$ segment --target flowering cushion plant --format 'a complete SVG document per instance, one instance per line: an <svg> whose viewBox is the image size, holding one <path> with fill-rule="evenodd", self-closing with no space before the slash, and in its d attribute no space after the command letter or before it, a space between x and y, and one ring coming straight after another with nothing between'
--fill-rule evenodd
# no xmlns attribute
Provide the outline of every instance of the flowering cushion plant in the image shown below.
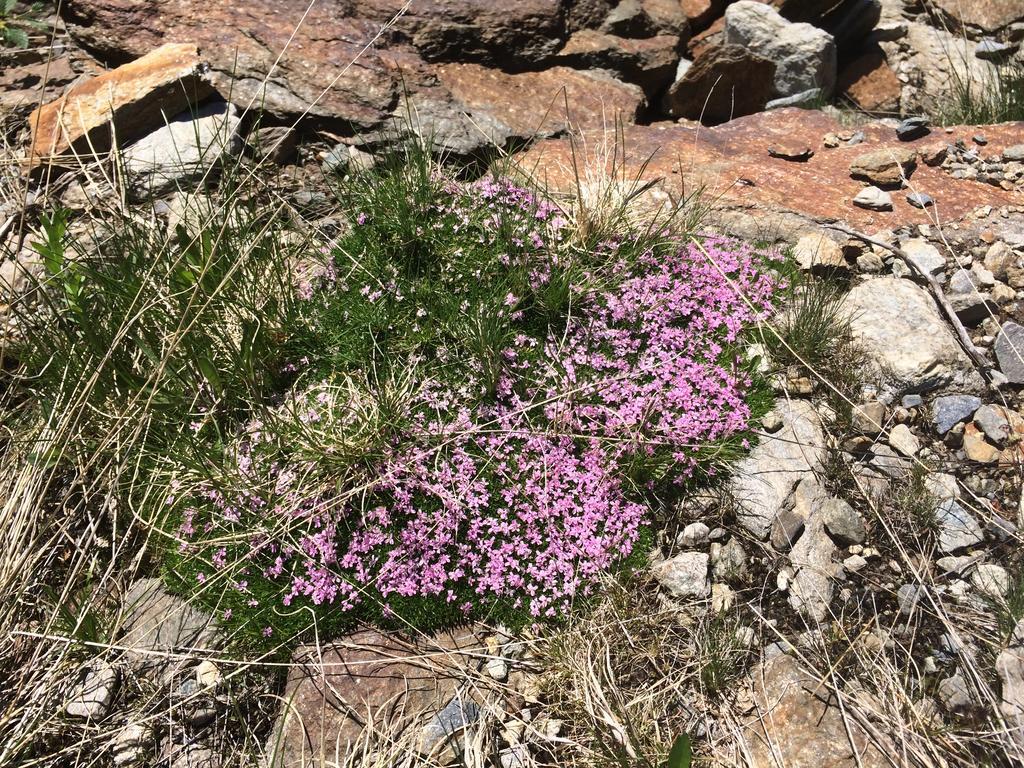
<svg viewBox="0 0 1024 768"><path fill-rule="evenodd" d="M739 241L713 236L687 239L659 226L657 232L614 232L598 242L578 243L559 207L504 178L460 185L422 166L395 165L354 180L346 194L352 224L316 272L297 287L306 308L290 342L294 384L285 402L265 411L230 441L218 469L179 486L172 501L176 525L169 571L177 582L216 605L224 620L274 638L319 614L329 624L359 618L426 627L474 616L532 621L559 616L592 590L598 575L622 565L639 546L657 496L714 470L713 453L744 443L752 418L751 396L757 384L743 356L743 334L770 311L779 281L771 259Z"/></svg>

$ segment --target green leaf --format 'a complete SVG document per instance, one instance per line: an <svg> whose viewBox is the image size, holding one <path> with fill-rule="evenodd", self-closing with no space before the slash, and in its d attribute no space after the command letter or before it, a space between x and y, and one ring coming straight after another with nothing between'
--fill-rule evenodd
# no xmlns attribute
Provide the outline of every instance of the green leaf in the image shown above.
<svg viewBox="0 0 1024 768"><path fill-rule="evenodd" d="M29 39L27 33L23 30L12 27L6 27L3 31L5 42L14 47L21 48L27 48L29 45Z"/></svg>
<svg viewBox="0 0 1024 768"><path fill-rule="evenodd" d="M220 393L222 390L220 377L214 364L208 357L201 356L197 358L197 362L201 371L215 393Z"/></svg>
<svg viewBox="0 0 1024 768"><path fill-rule="evenodd" d="M678 736L674 742L666 763L665 768L690 768L692 761L692 747L691 740L688 734L684 732Z"/></svg>
<svg viewBox="0 0 1024 768"><path fill-rule="evenodd" d="M0 16L5 17L11 14L15 6L17 0L3 0L0 3Z"/></svg>

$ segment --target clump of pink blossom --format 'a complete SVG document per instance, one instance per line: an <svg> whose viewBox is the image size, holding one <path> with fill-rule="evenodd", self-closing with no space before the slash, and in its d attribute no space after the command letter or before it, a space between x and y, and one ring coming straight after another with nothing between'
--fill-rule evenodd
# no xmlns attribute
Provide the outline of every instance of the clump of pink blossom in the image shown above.
<svg viewBox="0 0 1024 768"><path fill-rule="evenodd" d="M742 334L769 312L778 281L767 256L736 240L713 236L692 240L665 238L638 251L628 235L599 244L580 262L561 243L566 222L556 207L506 180L486 180L466 189L452 185L442 212L451 227L473 232L482 246L508 245L494 254L497 263L528 274L528 285L499 292L501 318L519 329L502 346L497 374L473 363L460 368L457 380L444 375L457 353L439 346L429 366L425 353L410 352L410 367L423 372L401 404L402 431L388 436L379 455L353 464L343 481L337 481L310 456L292 457L261 424L251 427L228 454L228 482L207 482L181 503L181 553L202 565L203 579L220 572L232 591L244 596L255 579L274 586L281 611L308 604L350 612L375 601L387 615L398 598L430 598L470 612L474 605L500 601L532 617L555 617L592 590L599 574L614 568L632 553L650 516L646 498L657 482L682 483L700 469L701 448L742 434L749 428L751 376L743 365ZM357 308L384 301L396 306L411 301L396 271L359 284L331 265L317 283L300 286L306 299L321 291L346 291ZM570 286L571 310L559 324L517 326L558 269L574 258L581 263ZM329 373L298 397L292 410L305 428L341 429L346 422ZM670 467L665 477L637 477L628 469L646 461ZM417 333L431 321L430 307L418 307L409 316ZM359 211L353 226L372 226L374 217Z"/></svg>

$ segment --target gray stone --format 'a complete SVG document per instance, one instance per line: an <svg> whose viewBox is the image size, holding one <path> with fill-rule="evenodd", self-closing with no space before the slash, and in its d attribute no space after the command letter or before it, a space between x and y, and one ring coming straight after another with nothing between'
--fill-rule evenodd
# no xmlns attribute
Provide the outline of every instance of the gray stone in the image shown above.
<svg viewBox="0 0 1024 768"><path fill-rule="evenodd" d="M919 602L925 594L924 586L907 583L899 587L896 594L898 608L900 613L905 616L910 616L916 608Z"/></svg>
<svg viewBox="0 0 1024 768"><path fill-rule="evenodd" d="M836 47L832 36L810 24L789 22L768 5L750 0L739 0L726 8L723 35L725 43L741 45L776 63L774 98L787 97L817 88L827 97L834 89L837 73L837 60Z"/></svg>
<svg viewBox="0 0 1024 768"><path fill-rule="evenodd" d="M748 573L748 557L743 547L735 537L723 545L716 543L712 545L710 556L713 575L716 581L740 583L746 580Z"/></svg>
<svg viewBox="0 0 1024 768"><path fill-rule="evenodd" d="M1010 421L1001 406L987 404L982 406L974 413L973 421L984 433L987 438L998 446L1003 446L1010 436L1011 432Z"/></svg>
<svg viewBox="0 0 1024 768"><path fill-rule="evenodd" d="M945 554L951 554L983 542L983 532L976 518L955 499L947 499L939 503L936 512L936 517L939 533L939 550Z"/></svg>
<svg viewBox="0 0 1024 768"><path fill-rule="evenodd" d="M1003 324L994 344L994 348L1000 371L1004 374L1009 382L1015 384L1024 384L1024 327L1012 321L1008 321Z"/></svg>
<svg viewBox="0 0 1024 768"><path fill-rule="evenodd" d="M774 519L799 481L819 466L824 454L824 436L820 421L811 404L800 400L778 400L775 409L783 421L783 427L774 434L763 436L747 457L736 463L730 482L730 489L737 504L739 522L761 540L767 537Z"/></svg>
<svg viewBox="0 0 1024 768"><path fill-rule="evenodd" d="M1002 158L1007 161L1024 161L1024 144L1017 144L1019 145L1014 145L1007 148L1002 152Z"/></svg>
<svg viewBox="0 0 1024 768"><path fill-rule="evenodd" d="M868 280L854 287L844 299L843 307L854 336L877 369L884 393L897 396L910 391L919 392L950 385L957 385L981 388L981 380L938 311L932 298L926 291L910 281L892 277L879 277Z"/></svg>
<svg viewBox="0 0 1024 768"><path fill-rule="evenodd" d="M852 426L859 433L871 436L877 436L885 426L887 408L883 402L873 401L857 405L852 410Z"/></svg>
<svg viewBox="0 0 1024 768"><path fill-rule="evenodd" d="M783 509L778 514L772 524L770 542L774 549L781 551L788 551L799 538L805 529L806 518L793 509Z"/></svg>
<svg viewBox="0 0 1024 768"><path fill-rule="evenodd" d="M919 407L923 404L923 398L918 394L907 394L901 400L902 406L907 409Z"/></svg>
<svg viewBox="0 0 1024 768"><path fill-rule="evenodd" d="M891 211L893 206L891 195L887 192L875 186L868 186L860 191L853 199L853 205L870 210L881 211Z"/></svg>
<svg viewBox="0 0 1024 768"><path fill-rule="evenodd" d="M994 278L1000 280L1006 280L1008 276L1008 270L1017 266L1018 256L1004 241L997 241L987 248L984 258L984 267L992 273Z"/></svg>
<svg viewBox="0 0 1024 768"><path fill-rule="evenodd" d="M704 545L709 542L710 528L705 524L699 521L686 525L678 538L677 544L682 547L692 547Z"/></svg>
<svg viewBox="0 0 1024 768"><path fill-rule="evenodd" d="M709 555L705 553L695 552L684 552L670 559L654 564L653 573L658 582L676 598L706 598L710 593L711 588L708 576Z"/></svg>
<svg viewBox="0 0 1024 768"><path fill-rule="evenodd" d="M421 730L419 746L420 751L427 754L432 754L445 742L460 733L479 719L481 710L476 702L464 695L457 695L439 712L437 712L428 724Z"/></svg>
<svg viewBox="0 0 1024 768"><path fill-rule="evenodd" d="M970 419L982 404L981 399L975 396L967 395L950 395L952 396L936 397L932 403L932 414L938 435L944 435L957 424Z"/></svg>
<svg viewBox="0 0 1024 768"><path fill-rule="evenodd" d="M532 765L532 761L528 747L524 744L520 743L503 749L499 752L498 757L500 768L527 768Z"/></svg>
<svg viewBox="0 0 1024 768"><path fill-rule="evenodd" d="M889 446L879 442L872 447L871 465L889 477L898 480L904 480L910 471L911 463L906 459L896 454Z"/></svg>
<svg viewBox="0 0 1024 768"><path fill-rule="evenodd" d="M121 644L127 649L126 654L130 665L137 674L154 679L167 686L186 662L178 656L182 654L194 657L216 651L222 643L215 622L207 615L197 610L184 600L167 592L157 578L136 580L130 587L124 598L125 614Z"/></svg>
<svg viewBox="0 0 1024 768"><path fill-rule="evenodd" d="M285 164L294 158L296 151L298 134L293 126L265 126L254 131L247 138L246 142L252 153L257 159L263 162L281 165Z"/></svg>
<svg viewBox="0 0 1024 768"><path fill-rule="evenodd" d="M843 499L831 498L823 502L821 509L821 514L826 530L842 544L860 544L864 542L866 533L864 521L854 508Z"/></svg>
<svg viewBox="0 0 1024 768"><path fill-rule="evenodd" d="M119 676L116 669L110 663L96 656L79 670L79 681L65 707L65 711L69 716L87 719L101 719L108 713L119 682Z"/></svg>
<svg viewBox="0 0 1024 768"><path fill-rule="evenodd" d="M899 123L896 128L896 135L902 141L911 141L923 137L929 133L929 119L921 116L907 117Z"/></svg>
<svg viewBox="0 0 1024 768"><path fill-rule="evenodd" d="M1003 598L1010 589L1010 578L1006 569L999 565L992 563L980 563L971 575L971 584L981 594L991 599L997 600Z"/></svg>
<svg viewBox="0 0 1024 768"><path fill-rule="evenodd" d="M955 714L961 714L969 710L977 704L977 700L967 682L959 671L952 676L944 679L939 683L937 693L939 700L948 712Z"/></svg>
<svg viewBox="0 0 1024 768"><path fill-rule="evenodd" d="M999 653L995 663L995 668L1001 682L1001 695L1000 710L1007 723L1011 736L1018 746L1024 747L1024 619L1016 624L1007 647Z"/></svg>
<svg viewBox="0 0 1024 768"><path fill-rule="evenodd" d="M833 593L833 577L835 570L832 560L837 548L825 531L823 522L820 518L812 517L804 533L794 546L790 554L790 561L796 570L789 589L788 601L793 608L809 619L820 622L827 616Z"/></svg>
<svg viewBox="0 0 1024 768"><path fill-rule="evenodd" d="M924 193L912 192L906 196L907 202L912 206L921 209L934 205L934 199L929 195Z"/></svg>
<svg viewBox="0 0 1024 768"><path fill-rule="evenodd" d="M813 88L808 90L788 96L776 98L768 101L765 106L765 110L779 109L789 107L809 107L821 102L823 98L823 94L821 88Z"/></svg>
<svg viewBox="0 0 1024 768"><path fill-rule="evenodd" d="M184 184L209 175L224 159L240 153L242 143L239 132L241 122L235 107L223 102L215 102L199 108L195 113L183 113L170 120L167 125L149 134L124 150L122 156L125 171L130 183L130 191L135 198L158 196Z"/></svg>

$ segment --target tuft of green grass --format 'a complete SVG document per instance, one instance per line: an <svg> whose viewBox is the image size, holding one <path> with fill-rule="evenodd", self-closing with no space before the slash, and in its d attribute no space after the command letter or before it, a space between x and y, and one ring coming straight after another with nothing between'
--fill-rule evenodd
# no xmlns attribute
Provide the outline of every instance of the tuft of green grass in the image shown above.
<svg viewBox="0 0 1024 768"><path fill-rule="evenodd" d="M1024 120L1024 63L1017 61L998 64L991 79L980 82L964 75L958 67L952 67L951 92L948 100L939 107L938 116L943 125L985 125Z"/></svg>
<svg viewBox="0 0 1024 768"><path fill-rule="evenodd" d="M774 368L781 371L793 366L825 384L825 393L830 405L840 418L849 419L851 405L859 396L865 356L853 339L849 318L842 307L846 287L838 282L814 277L792 269L786 292L781 301L782 308L771 323L771 328L763 336L763 344L768 351Z"/></svg>
<svg viewBox="0 0 1024 768"><path fill-rule="evenodd" d="M995 614L1000 640L1004 643L1010 639L1017 625L1024 617L1024 571L1017 570L1011 574L1009 588L1003 597L990 599L990 603Z"/></svg>

